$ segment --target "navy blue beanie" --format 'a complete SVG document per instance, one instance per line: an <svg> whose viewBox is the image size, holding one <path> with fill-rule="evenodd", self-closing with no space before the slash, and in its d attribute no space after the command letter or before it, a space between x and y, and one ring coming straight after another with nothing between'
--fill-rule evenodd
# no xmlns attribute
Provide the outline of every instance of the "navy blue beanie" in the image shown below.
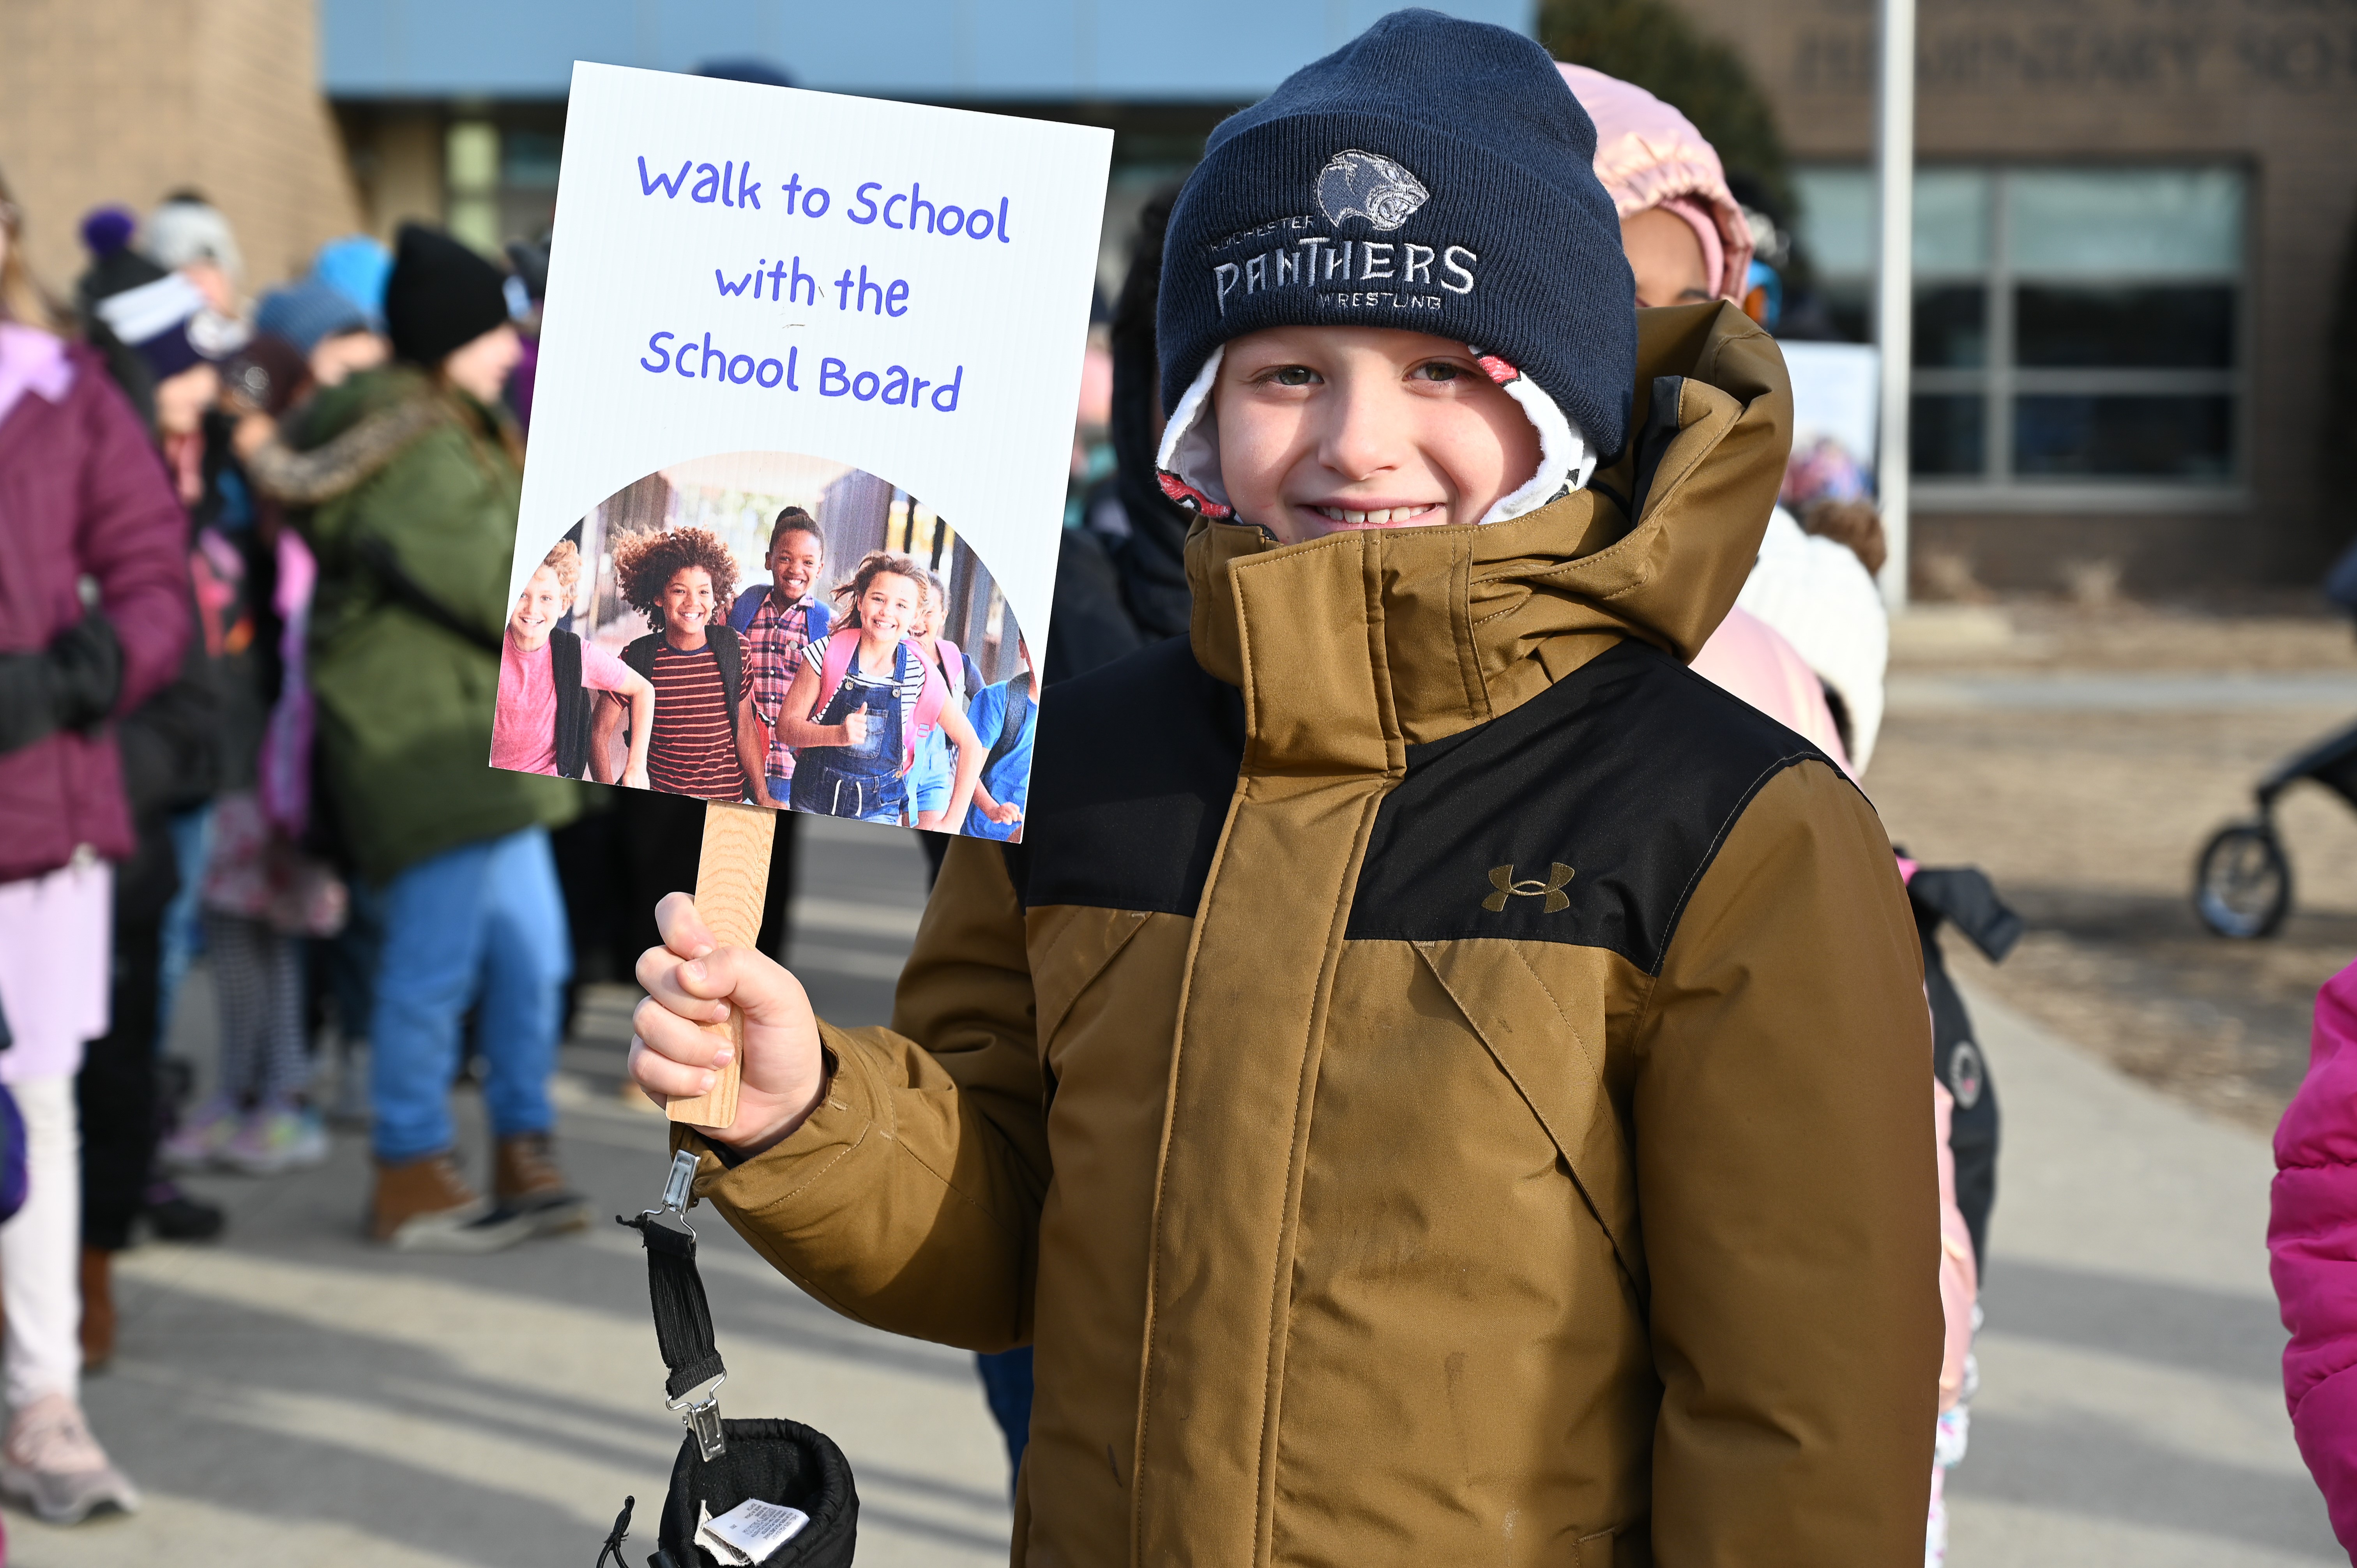
<svg viewBox="0 0 2357 1568"><path fill-rule="evenodd" d="M1413 8L1388 14L1351 44L1292 74L1267 98L1218 125L1169 218L1157 314L1164 406L1174 411L1214 349L1227 340L1270 327L1297 325L1404 328L1463 342L1519 370L1556 403L1606 463L1617 458L1627 435L1635 367L1634 290L1614 204L1594 175L1595 128L1543 48L1512 30Z"/></svg>
<svg viewBox="0 0 2357 1568"><path fill-rule="evenodd" d="M344 334L371 330L374 325L361 306L334 286L316 278L308 278L267 292L260 301L255 318L256 330L286 339L307 357L325 338Z"/></svg>

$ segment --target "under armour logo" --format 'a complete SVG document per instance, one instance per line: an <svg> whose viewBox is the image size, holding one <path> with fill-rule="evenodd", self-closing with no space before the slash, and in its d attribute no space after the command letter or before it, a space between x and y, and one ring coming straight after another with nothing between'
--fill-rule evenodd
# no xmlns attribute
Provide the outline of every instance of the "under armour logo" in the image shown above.
<svg viewBox="0 0 2357 1568"><path fill-rule="evenodd" d="M1549 878L1544 881L1534 878L1516 881L1511 865L1491 869L1488 876L1496 890L1482 899L1482 907L1491 912L1503 912L1511 897L1544 897L1544 912L1554 913L1567 908L1570 901L1564 888L1575 875L1574 868L1559 863L1551 863Z"/></svg>

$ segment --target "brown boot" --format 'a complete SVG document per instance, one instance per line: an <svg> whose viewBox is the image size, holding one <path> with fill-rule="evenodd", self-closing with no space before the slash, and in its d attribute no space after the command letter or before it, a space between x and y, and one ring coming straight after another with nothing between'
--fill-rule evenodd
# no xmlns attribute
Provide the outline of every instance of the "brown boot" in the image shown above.
<svg viewBox="0 0 2357 1568"><path fill-rule="evenodd" d="M370 1213L371 1238L402 1250L479 1253L500 1250L529 1237L533 1227L517 1223L515 1217L492 1211L462 1177L450 1153L445 1152L395 1164L378 1162Z"/></svg>
<svg viewBox="0 0 2357 1568"><path fill-rule="evenodd" d="M499 1211L530 1216L536 1234L550 1234L583 1229L589 1222L587 1200L569 1188L554 1157L552 1135L544 1132L512 1135L500 1139L496 1149L494 1194Z"/></svg>
<svg viewBox="0 0 2357 1568"><path fill-rule="evenodd" d="M84 1371L98 1371L111 1361L116 1340L117 1320L111 1287L111 1251L84 1245L81 1253L80 1282L82 1308L80 1330Z"/></svg>

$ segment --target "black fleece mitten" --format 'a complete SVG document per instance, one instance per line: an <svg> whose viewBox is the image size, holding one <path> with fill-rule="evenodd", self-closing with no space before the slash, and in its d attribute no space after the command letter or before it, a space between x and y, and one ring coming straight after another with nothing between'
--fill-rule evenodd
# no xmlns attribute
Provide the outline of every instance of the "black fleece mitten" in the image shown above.
<svg viewBox="0 0 2357 1568"><path fill-rule="evenodd" d="M0 756L21 749L61 729L84 730L108 715L121 693L124 662L121 645L113 628L100 611L92 607L81 622L60 634L44 652L0 655Z"/></svg>

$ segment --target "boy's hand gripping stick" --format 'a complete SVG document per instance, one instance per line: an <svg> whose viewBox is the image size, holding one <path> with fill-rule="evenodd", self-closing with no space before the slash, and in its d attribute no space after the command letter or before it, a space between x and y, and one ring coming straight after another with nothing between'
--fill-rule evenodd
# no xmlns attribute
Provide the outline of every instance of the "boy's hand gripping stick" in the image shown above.
<svg viewBox="0 0 2357 1568"><path fill-rule="evenodd" d="M694 899L697 913L720 945L750 949L756 945L763 914L777 815L769 809L715 801L707 804ZM743 1023L733 1004L726 1020L703 1026L728 1040L735 1048L730 1062L717 1070L714 1086L700 1096L670 1098L665 1108L670 1121L725 1129L732 1125L737 1112L743 1046Z"/></svg>

